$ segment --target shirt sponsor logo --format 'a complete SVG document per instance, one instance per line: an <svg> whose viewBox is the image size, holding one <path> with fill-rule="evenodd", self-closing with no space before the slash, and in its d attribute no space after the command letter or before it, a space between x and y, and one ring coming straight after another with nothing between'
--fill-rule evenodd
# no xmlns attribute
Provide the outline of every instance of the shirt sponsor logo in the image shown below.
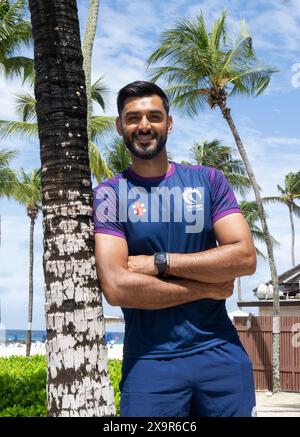
<svg viewBox="0 0 300 437"><path fill-rule="evenodd" d="M187 205L186 206L188 210L203 210L202 195L199 189L190 187L188 187L184 189L183 195L183 199L186 203Z"/></svg>

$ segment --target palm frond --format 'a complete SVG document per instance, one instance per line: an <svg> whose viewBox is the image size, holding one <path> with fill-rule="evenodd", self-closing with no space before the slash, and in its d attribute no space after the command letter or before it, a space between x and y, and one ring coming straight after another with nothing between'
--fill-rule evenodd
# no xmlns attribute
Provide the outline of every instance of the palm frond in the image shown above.
<svg viewBox="0 0 300 437"><path fill-rule="evenodd" d="M292 211L294 215L300 218L300 208L294 201L292 204Z"/></svg>
<svg viewBox="0 0 300 437"><path fill-rule="evenodd" d="M254 66L248 65L242 67L240 72L239 72L227 81L234 85L229 95L242 94L251 95L255 95L257 96L263 92L267 87L270 81L272 74L278 72L279 70L275 68L264 65L259 66L256 61Z"/></svg>
<svg viewBox="0 0 300 437"><path fill-rule="evenodd" d="M102 75L96 82L92 84L91 89L91 99L98 103L103 110L104 112L105 108L105 97L107 96L108 92L108 87L105 85L104 80Z"/></svg>
<svg viewBox="0 0 300 437"><path fill-rule="evenodd" d="M287 201L282 197L278 196L269 196L267 197L263 197L262 199L263 203L267 203L265 204L272 203L280 203L286 205L287 205Z"/></svg>
<svg viewBox="0 0 300 437"><path fill-rule="evenodd" d="M225 43L226 39L226 34L227 36L225 25L226 15L226 11L223 11L221 15L213 24L212 29L209 35L209 45L211 49L211 50L216 51L220 49L221 43Z"/></svg>
<svg viewBox="0 0 300 437"><path fill-rule="evenodd" d="M131 157L129 152L122 138L118 137L114 137L111 143L105 146L105 156L107 164L111 171L116 174L124 170L130 165L131 161Z"/></svg>
<svg viewBox="0 0 300 437"><path fill-rule="evenodd" d="M16 95L16 112L19 118L24 122L31 121L36 119L36 101L34 97L29 93L27 93L23 92Z"/></svg>
<svg viewBox="0 0 300 437"><path fill-rule="evenodd" d="M23 83L26 81L32 85L34 84L35 74L34 64L34 60L30 58L20 56L16 56L8 57L1 56L0 52L0 67L2 68L4 75L8 78L13 78L17 76L22 77Z"/></svg>
<svg viewBox="0 0 300 437"><path fill-rule="evenodd" d="M12 150L2 149L0 152L0 197L6 196L7 197L12 197L14 192L17 181L16 171L15 171L9 167L11 161L16 155L18 151Z"/></svg>
<svg viewBox="0 0 300 437"><path fill-rule="evenodd" d="M35 207L39 209L41 208L42 195L41 190L41 169L35 169L27 172L23 169L21 169L19 180L18 184L15 191L14 196L19 203L23 204L27 207Z"/></svg>
<svg viewBox="0 0 300 437"><path fill-rule="evenodd" d="M112 171L108 168L107 164L104 158L97 147L96 144L91 141L89 143L89 156L90 168L98 183L105 179L112 177L113 175Z"/></svg>
<svg viewBox="0 0 300 437"><path fill-rule="evenodd" d="M102 135L113 132L115 128L115 122L116 118L115 117L105 116L92 116L91 119L91 138L92 142L96 142L100 139Z"/></svg>
<svg viewBox="0 0 300 437"><path fill-rule="evenodd" d="M16 137L24 139L26 138L34 140L38 138L38 128L37 123L24 122L20 121L8 121L0 120L0 140L9 137Z"/></svg>

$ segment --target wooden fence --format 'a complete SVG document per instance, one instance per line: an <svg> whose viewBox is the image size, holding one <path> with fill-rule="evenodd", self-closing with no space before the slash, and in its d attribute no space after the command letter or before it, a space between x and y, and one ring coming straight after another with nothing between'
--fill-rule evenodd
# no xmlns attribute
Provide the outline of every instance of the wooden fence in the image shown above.
<svg viewBox="0 0 300 437"><path fill-rule="evenodd" d="M252 361L254 373L255 386L257 390L271 390L272 384L272 317L268 316L253 316L252 320L249 320L245 317L234 317L234 324L237 330L242 343ZM282 391L296 392L300 392L300 316L281 316L281 323L280 360L280 379Z"/></svg>

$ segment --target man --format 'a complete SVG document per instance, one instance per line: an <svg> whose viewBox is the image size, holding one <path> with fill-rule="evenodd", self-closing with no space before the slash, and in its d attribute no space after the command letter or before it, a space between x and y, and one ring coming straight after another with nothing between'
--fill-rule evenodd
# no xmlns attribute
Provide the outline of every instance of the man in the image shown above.
<svg viewBox="0 0 300 437"><path fill-rule="evenodd" d="M251 363L226 312L225 299L232 294L234 278L255 273L256 257L249 227L240 211L231 188L221 171L208 167L183 165L168 161L165 145L172 128L172 120L166 95L158 86L147 82L137 81L126 86L120 90L117 101L118 109L117 128L131 154L132 165L121 173L94 188L95 247L97 271L104 295L111 305L122 307L125 319L124 357L122 370L120 416L157 416L161 417L208 416L251 416L255 406L255 396Z"/></svg>

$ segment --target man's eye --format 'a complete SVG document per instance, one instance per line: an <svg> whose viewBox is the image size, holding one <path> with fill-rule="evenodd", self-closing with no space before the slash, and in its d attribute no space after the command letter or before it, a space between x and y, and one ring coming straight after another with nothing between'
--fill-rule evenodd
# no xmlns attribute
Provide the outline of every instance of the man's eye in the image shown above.
<svg viewBox="0 0 300 437"><path fill-rule="evenodd" d="M138 121L138 118L136 117L130 117L129 119L128 117L128 122L129 122L133 123Z"/></svg>

